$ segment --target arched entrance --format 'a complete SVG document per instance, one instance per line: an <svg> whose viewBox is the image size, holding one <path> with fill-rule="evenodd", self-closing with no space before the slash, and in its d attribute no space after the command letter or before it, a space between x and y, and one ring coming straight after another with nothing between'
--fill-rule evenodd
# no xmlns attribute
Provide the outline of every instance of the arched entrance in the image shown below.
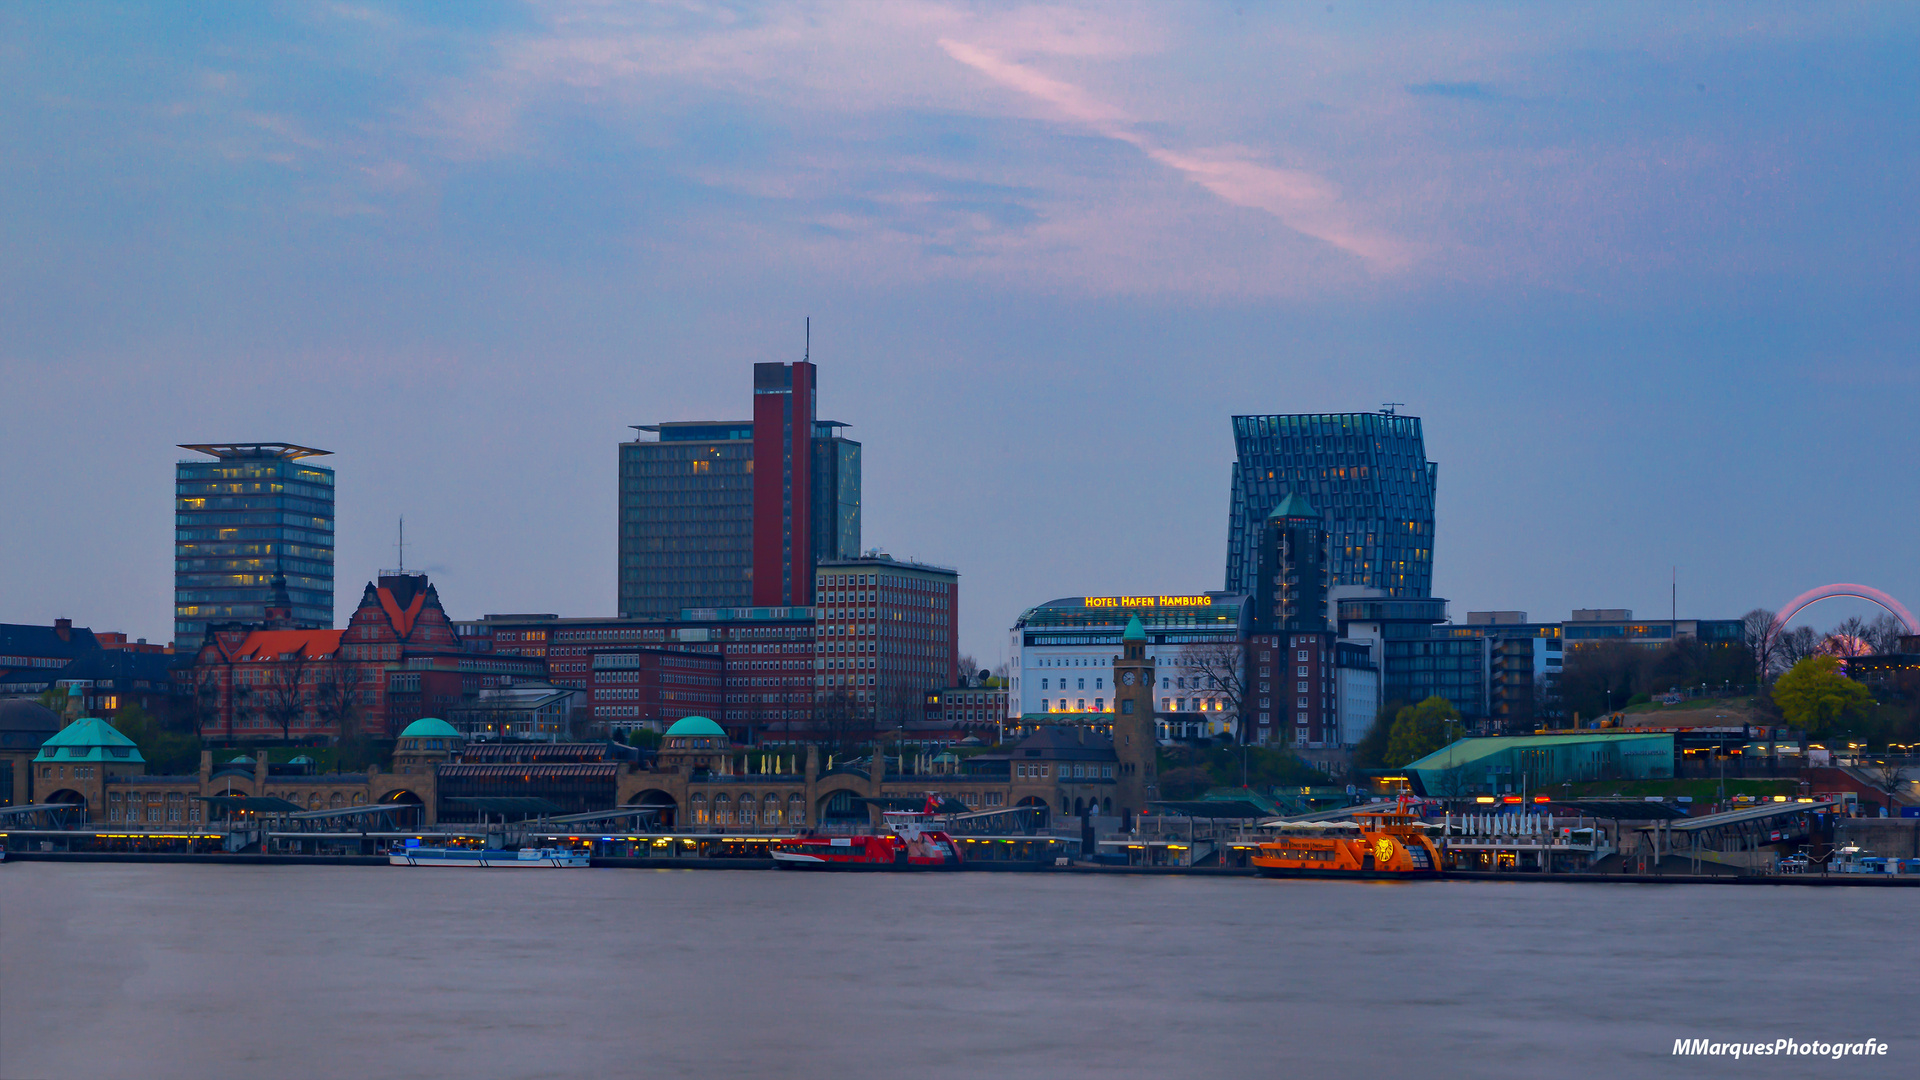
<svg viewBox="0 0 1920 1080"><path fill-rule="evenodd" d="M43 799L36 800L44 804L65 804L72 805L74 809L59 812L66 820L84 822L88 820L86 798L78 792L71 789L61 789L50 794Z"/></svg>
<svg viewBox="0 0 1920 1080"><path fill-rule="evenodd" d="M821 798L816 818L822 825L845 824L866 824L869 820L869 813L858 792L843 789L827 794Z"/></svg>
<svg viewBox="0 0 1920 1080"><path fill-rule="evenodd" d="M654 808L659 812L649 818L641 819L638 827L643 831L664 831L672 829L676 825L678 806L676 800L667 792L657 789L649 789L639 793L631 805Z"/></svg>
<svg viewBox="0 0 1920 1080"><path fill-rule="evenodd" d="M422 798L410 790L398 789L387 794L381 799L382 803L395 805L396 809L392 816L397 826L403 829L421 827L425 824L424 813L425 808Z"/></svg>

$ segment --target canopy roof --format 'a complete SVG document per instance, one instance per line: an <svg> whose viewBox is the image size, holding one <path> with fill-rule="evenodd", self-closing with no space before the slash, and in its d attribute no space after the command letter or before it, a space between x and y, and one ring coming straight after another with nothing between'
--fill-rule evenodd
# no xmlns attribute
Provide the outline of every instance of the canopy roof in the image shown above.
<svg viewBox="0 0 1920 1080"><path fill-rule="evenodd" d="M1305 498L1296 493L1288 492L1268 516L1270 520L1278 518L1317 518L1321 516Z"/></svg>

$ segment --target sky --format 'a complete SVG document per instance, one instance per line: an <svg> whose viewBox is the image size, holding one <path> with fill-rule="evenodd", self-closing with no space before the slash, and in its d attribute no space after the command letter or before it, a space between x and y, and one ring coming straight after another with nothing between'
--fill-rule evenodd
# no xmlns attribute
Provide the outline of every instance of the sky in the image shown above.
<svg viewBox="0 0 1920 1080"><path fill-rule="evenodd" d="M752 362L800 360L809 316L822 413L864 444L864 544L961 570L962 649L997 663L1020 611L1055 597L1222 587L1234 413L1367 411L1391 401L1420 418L1439 471L1434 590L1453 610L1519 609L1548 620L1585 606L1664 614L1676 578L1680 617L1735 617L1832 581L1872 584L1920 608L1913 421L1920 394L1919 7L1851 4L629 4L464 3L0 6L0 496L0 622L74 621L160 641L171 635L171 483L177 443L276 439L329 449L338 474L337 605L343 621L407 520L407 564L428 570L453 618L513 610L602 617L615 613L616 447L637 423L749 417ZM1864 610L1833 600L1807 612L1820 626Z"/></svg>

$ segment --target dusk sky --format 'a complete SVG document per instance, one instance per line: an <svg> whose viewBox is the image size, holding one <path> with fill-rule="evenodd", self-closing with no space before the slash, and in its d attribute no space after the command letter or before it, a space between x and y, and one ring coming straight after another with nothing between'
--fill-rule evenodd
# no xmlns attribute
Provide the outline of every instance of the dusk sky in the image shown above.
<svg viewBox="0 0 1920 1080"><path fill-rule="evenodd" d="M1573 607L1626 607L1664 617L1675 566L1681 617L1733 617L1827 582L1865 582L1920 607L1913 418L1920 395L1920 9L1910 5L1372 4L1295 5L217 5L10 4L0 8L0 364L8 407L0 432L0 622L74 621L162 641L170 637L174 443L277 439L330 449L338 478L337 608L343 621L407 520L407 564L430 571L453 618L496 612L615 613L616 447L637 423L750 416L752 362L799 360L810 315L822 413L864 444L864 544L961 570L962 648L994 664L1021 609L1059 596L1222 587L1234 413L1400 410L1421 417L1439 474L1434 586L1456 616L1493 607L1559 620ZM1819 626L1864 610L1835 600L1808 613Z"/></svg>

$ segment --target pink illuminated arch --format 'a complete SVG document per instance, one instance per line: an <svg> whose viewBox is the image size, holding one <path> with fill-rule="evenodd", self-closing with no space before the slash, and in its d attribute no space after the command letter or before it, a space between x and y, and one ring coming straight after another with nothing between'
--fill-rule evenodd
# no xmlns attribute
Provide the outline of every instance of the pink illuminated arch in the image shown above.
<svg viewBox="0 0 1920 1080"><path fill-rule="evenodd" d="M1909 635L1920 635L1920 622L1897 600L1880 590L1857 584L1838 583L1817 587L1797 596L1777 614L1771 628L1775 633L1785 627L1792 617L1815 602L1833 597L1847 597L1861 599L1874 603L1900 619Z"/></svg>

